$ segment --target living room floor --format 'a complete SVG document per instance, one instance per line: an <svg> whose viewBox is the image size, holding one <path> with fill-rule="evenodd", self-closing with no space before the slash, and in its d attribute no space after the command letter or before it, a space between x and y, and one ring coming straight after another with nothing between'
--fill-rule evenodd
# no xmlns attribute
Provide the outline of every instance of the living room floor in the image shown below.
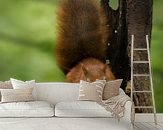
<svg viewBox="0 0 163 130"><path fill-rule="evenodd" d="M156 126L154 122L136 122L135 125L134 130L163 130L163 121L162 123L158 123Z"/></svg>
<svg viewBox="0 0 163 130"><path fill-rule="evenodd" d="M136 114L135 121L135 125L134 130L163 130L163 115L162 113L158 113L156 117L157 117L157 126L154 122L154 115L152 114Z"/></svg>

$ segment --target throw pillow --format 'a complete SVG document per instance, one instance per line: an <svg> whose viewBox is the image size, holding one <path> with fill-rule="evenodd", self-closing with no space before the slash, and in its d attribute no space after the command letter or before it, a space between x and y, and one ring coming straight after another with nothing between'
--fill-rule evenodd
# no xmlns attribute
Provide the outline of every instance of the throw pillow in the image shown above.
<svg viewBox="0 0 163 130"><path fill-rule="evenodd" d="M12 89L13 88L10 80L9 81L1 82L0 80L0 89ZM1 91L0 93L0 102L1 100Z"/></svg>
<svg viewBox="0 0 163 130"><path fill-rule="evenodd" d="M1 93L2 97L1 101L2 103L13 102L22 102L29 101L33 101L34 99L32 95L33 87L29 87L31 88L23 89L1 89Z"/></svg>
<svg viewBox="0 0 163 130"><path fill-rule="evenodd" d="M119 93L119 89L122 82L122 79L116 79L118 80L114 80L106 82L106 84L103 91L103 100L106 100L110 98L118 95Z"/></svg>
<svg viewBox="0 0 163 130"><path fill-rule="evenodd" d="M102 97L103 89L105 85L106 81L104 80L99 80L91 83L81 80L80 82L79 95L78 100L93 101L97 101L97 102L102 100Z"/></svg>
<svg viewBox="0 0 163 130"><path fill-rule="evenodd" d="M36 85L35 80L27 81L24 82L24 81L19 80L11 78L10 77L11 83L14 89L25 89L29 87L33 87L33 91L32 94L35 100L37 100L37 96Z"/></svg>

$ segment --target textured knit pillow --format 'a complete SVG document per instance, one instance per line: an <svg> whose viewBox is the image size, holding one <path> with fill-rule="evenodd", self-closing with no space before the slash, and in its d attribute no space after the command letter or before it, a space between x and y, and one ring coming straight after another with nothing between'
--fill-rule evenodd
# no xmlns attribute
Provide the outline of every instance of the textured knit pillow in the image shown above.
<svg viewBox="0 0 163 130"><path fill-rule="evenodd" d="M0 81L0 89L12 89L13 87L10 80L8 81L3 81L5 82Z"/></svg>
<svg viewBox="0 0 163 130"><path fill-rule="evenodd" d="M10 77L11 83L14 89L25 89L29 87L33 87L33 91L32 94L35 100L37 100L37 96L36 85L35 80L27 81L24 82L24 81L19 80L11 78Z"/></svg>
<svg viewBox="0 0 163 130"><path fill-rule="evenodd" d="M2 103L13 102L22 102L29 101L33 101L34 99L32 95L33 87L29 87L31 88L23 89L1 89L1 93L2 97L1 101Z"/></svg>
<svg viewBox="0 0 163 130"><path fill-rule="evenodd" d="M13 88L10 80L9 81L1 82L0 80L0 89L12 89ZM0 102L1 100L1 91L0 93Z"/></svg>
<svg viewBox="0 0 163 130"><path fill-rule="evenodd" d="M79 95L78 100L93 101L97 101L97 102L102 100L102 95L104 86L105 86L106 81L104 80L98 80L94 82L90 83L82 80L80 82Z"/></svg>
<svg viewBox="0 0 163 130"><path fill-rule="evenodd" d="M104 88L103 95L103 100L106 100L110 98L118 95L119 93L119 89L122 82L122 79L117 79L119 80L114 80L106 82L106 84Z"/></svg>

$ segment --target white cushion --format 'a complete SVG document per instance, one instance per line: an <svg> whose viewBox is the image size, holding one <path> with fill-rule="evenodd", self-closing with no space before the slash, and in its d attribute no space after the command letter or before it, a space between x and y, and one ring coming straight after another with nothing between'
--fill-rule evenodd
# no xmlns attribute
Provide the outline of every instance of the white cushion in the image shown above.
<svg viewBox="0 0 163 130"><path fill-rule="evenodd" d="M1 103L0 106L0 117L49 117L54 116L54 110L52 106L47 102L43 101L35 101L31 102L22 102L6 103Z"/></svg>
<svg viewBox="0 0 163 130"><path fill-rule="evenodd" d="M13 87L13 89L26 89L28 87L33 87L34 88L32 94L35 100L37 100L37 96L36 85L35 80L27 81L24 82L24 81L19 80L11 78L10 79L11 83Z"/></svg>
<svg viewBox="0 0 163 130"><path fill-rule="evenodd" d="M60 117L112 117L111 113L101 106L97 103L92 101L74 101L72 102L61 102L56 104L55 109L55 116Z"/></svg>

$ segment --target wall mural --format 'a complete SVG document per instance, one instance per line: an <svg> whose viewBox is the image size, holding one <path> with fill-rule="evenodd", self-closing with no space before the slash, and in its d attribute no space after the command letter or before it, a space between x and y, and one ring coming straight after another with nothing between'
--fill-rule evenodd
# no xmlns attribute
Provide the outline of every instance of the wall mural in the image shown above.
<svg viewBox="0 0 163 130"><path fill-rule="evenodd" d="M137 32L133 32L132 29L135 25L133 20L138 20L137 15L130 15L136 18L129 17L126 11L126 7L132 4L132 7L137 7L137 4L120 2L119 8L114 10L111 6L117 6L115 0L110 2L114 5L106 6L106 0L101 1L102 9L94 0L84 1L77 5L75 3L57 3L56 0L49 0L45 1L39 0L9 0L7 1L0 1L0 73L0 81L4 81L8 80L12 77L22 80L29 80L34 79L38 82L79 82L80 79L91 81L98 79L105 79L109 80L123 78L124 80L121 87L126 91L126 87L130 82L130 59L128 42L129 44L130 42L129 34L135 33L138 37L137 42L139 42L139 37L138 33L145 33L140 30ZM160 3L163 1L159 0L154 2L154 18L152 40L151 42L152 60L154 79L154 83L157 111L159 112L163 112L163 107L160 100L163 90L160 86L163 78L163 72L161 56L162 55L161 46L162 48L161 41L163 41L162 37L160 37L163 19L158 16L158 12L161 10ZM145 31L146 30L150 34L151 21L149 17ZM146 8L152 9L150 3ZM128 24L129 32L126 29L126 23ZM134 13L131 8L127 8L130 9L130 13ZM130 21L129 23L125 22L126 18ZM144 8L139 6L138 10ZM120 29L119 23L123 25ZM141 19L140 24L143 20L142 15ZM141 95L137 95L138 99Z"/></svg>

